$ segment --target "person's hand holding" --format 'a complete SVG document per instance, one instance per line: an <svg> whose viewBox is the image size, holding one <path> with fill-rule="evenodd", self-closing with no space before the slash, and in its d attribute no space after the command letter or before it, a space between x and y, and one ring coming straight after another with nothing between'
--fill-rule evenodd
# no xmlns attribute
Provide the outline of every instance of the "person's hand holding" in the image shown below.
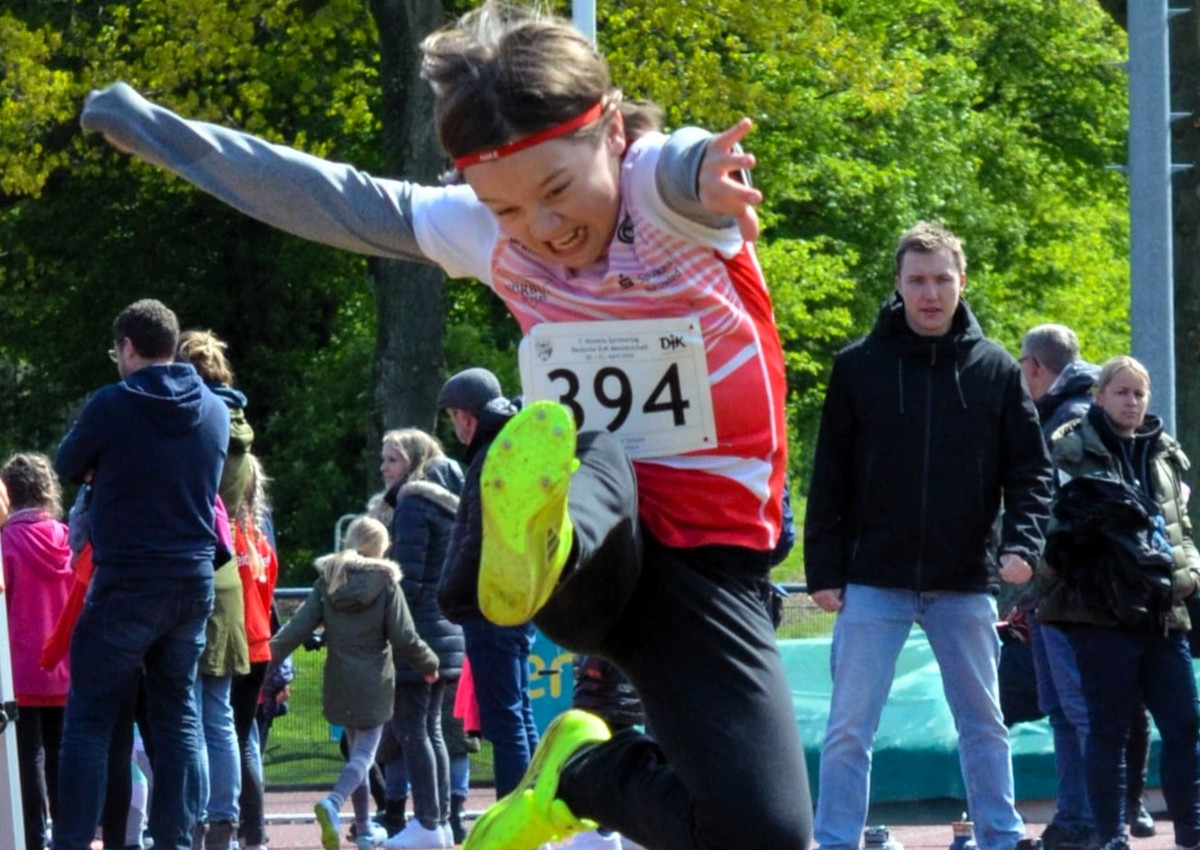
<svg viewBox="0 0 1200 850"><path fill-rule="evenodd" d="M435 683L439 678L439 674L436 670L432 673L424 675L424 681L430 684Z"/></svg>
<svg viewBox="0 0 1200 850"><path fill-rule="evenodd" d="M836 613L841 609L843 598L843 590L839 588L816 591L810 595L815 604L824 611Z"/></svg>
<svg viewBox="0 0 1200 850"><path fill-rule="evenodd" d="M704 208L710 212L733 217L737 222L742 238L747 241L754 241L759 235L759 224L755 206L763 201L761 192L741 180L741 173L750 171L756 165L753 155L737 149L737 145L753 126L750 118L744 118L724 132L714 135L710 140L699 171L698 180L699 199Z"/></svg>
<svg viewBox="0 0 1200 850"><path fill-rule="evenodd" d="M1007 583L1018 585L1027 583L1033 577L1033 569L1023 557L1014 553L1006 553L1000 556L1000 577Z"/></svg>

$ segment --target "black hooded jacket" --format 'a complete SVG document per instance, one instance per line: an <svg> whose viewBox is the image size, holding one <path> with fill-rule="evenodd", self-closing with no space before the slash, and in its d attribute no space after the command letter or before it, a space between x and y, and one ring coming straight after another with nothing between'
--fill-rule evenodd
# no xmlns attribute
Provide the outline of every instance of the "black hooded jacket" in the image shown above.
<svg viewBox="0 0 1200 850"><path fill-rule="evenodd" d="M1050 497L1050 466L1037 415L1014 358L986 337L965 303L960 303L948 334L936 337L917 336L906 324L903 303L895 293L883 307L870 335L845 347L835 359L823 411L805 520L806 575L809 592L843 587L849 583L922 591L995 592L997 554L1015 553L1035 566L1041 553ZM998 549L994 529L1003 498L1004 509Z"/></svg>
<svg viewBox="0 0 1200 850"><path fill-rule="evenodd" d="M466 451L464 458L467 468L445 564L437 590L437 603L450 622L458 623L482 617L478 599L478 583L482 542L482 512L480 498L480 477L488 449L502 428L521 407L521 398L511 400L501 397L491 401L481 411L473 438Z"/></svg>

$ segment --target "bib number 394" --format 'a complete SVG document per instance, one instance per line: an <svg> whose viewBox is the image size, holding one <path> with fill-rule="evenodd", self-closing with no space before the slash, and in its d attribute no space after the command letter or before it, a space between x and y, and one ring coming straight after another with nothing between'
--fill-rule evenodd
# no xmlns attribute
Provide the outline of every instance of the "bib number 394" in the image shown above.
<svg viewBox="0 0 1200 850"><path fill-rule="evenodd" d="M693 316L667 319L539 324L521 342L520 361L523 389L528 400L556 400L572 410L579 430L607 430L619 436L628 455L634 458L665 456L716 446L716 438L706 360L699 320Z"/></svg>

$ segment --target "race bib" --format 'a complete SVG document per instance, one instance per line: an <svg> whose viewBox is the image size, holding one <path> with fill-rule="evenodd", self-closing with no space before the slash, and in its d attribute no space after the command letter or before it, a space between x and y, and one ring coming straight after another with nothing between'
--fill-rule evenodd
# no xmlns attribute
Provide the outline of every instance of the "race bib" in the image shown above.
<svg viewBox="0 0 1200 850"><path fill-rule="evenodd" d="M716 446L716 433L704 345L698 317L679 317L647 320L547 323L534 326L520 344L519 358L523 390L528 400L554 400L572 409L579 430L607 430L619 436L628 455L633 458L668 456Z"/></svg>

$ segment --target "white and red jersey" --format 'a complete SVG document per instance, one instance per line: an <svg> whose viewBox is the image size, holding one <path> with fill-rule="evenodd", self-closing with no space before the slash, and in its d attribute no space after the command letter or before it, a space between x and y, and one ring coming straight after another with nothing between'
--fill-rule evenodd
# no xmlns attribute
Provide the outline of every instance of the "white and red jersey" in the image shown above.
<svg viewBox="0 0 1200 850"><path fill-rule="evenodd" d="M752 244L742 242L736 230L713 230L678 216L663 204L655 188L655 165L665 137L654 133L638 140L626 154L622 169L620 222L605 261L586 270L573 270L534 255L492 225L486 240L480 239L479 216L462 216L461 197L413 195L413 232L424 253L449 269L483 279L504 300L525 333L538 323L699 317L702 328L718 443L713 449L634 461L639 487L640 514L649 531L665 544L681 547L722 544L770 550L779 534L786 445L784 364L768 293Z"/></svg>

